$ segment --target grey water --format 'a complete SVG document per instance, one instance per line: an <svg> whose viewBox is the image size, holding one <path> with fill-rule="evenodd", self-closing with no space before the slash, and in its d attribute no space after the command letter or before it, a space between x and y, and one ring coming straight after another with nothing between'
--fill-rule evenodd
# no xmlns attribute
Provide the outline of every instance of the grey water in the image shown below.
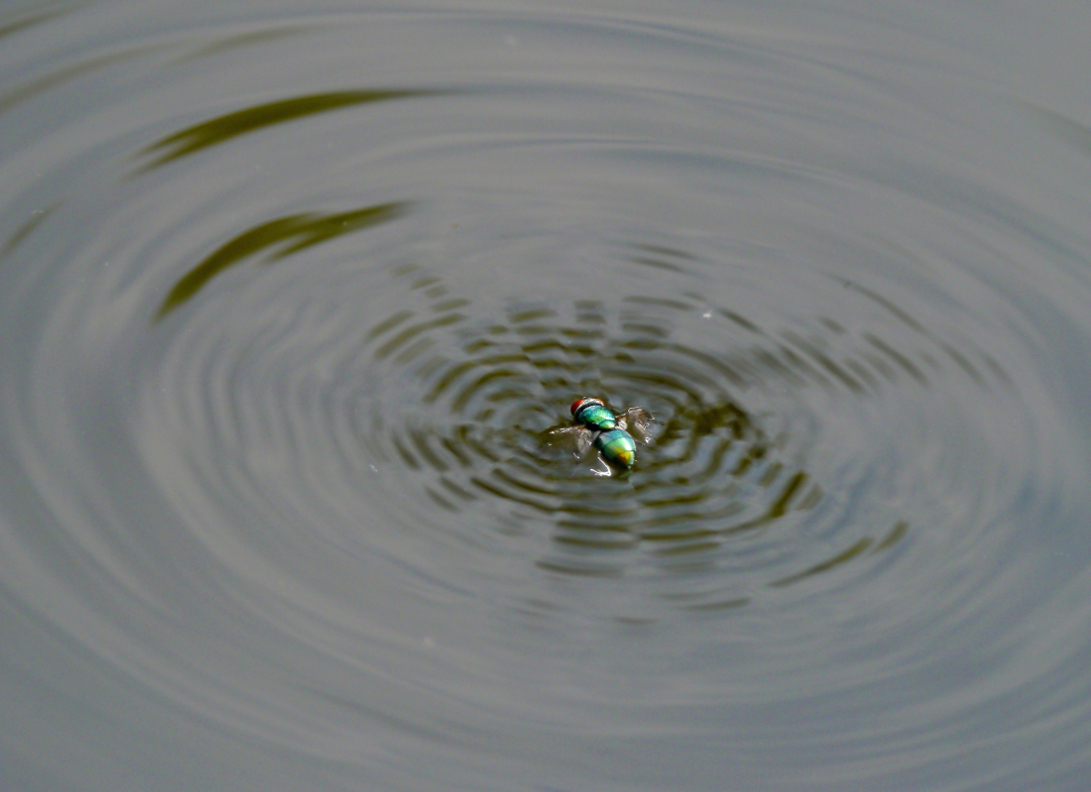
<svg viewBox="0 0 1091 792"><path fill-rule="evenodd" d="M593 790L1081 790L1091 770L1091 233L1091 5L1055 0L1035 4L849 0L540 2L536 0L430 0L408 2L7 2L0 12L0 790L449 791L558 792ZM630 475L603 476L556 439L574 399L591 396L656 417Z"/></svg>

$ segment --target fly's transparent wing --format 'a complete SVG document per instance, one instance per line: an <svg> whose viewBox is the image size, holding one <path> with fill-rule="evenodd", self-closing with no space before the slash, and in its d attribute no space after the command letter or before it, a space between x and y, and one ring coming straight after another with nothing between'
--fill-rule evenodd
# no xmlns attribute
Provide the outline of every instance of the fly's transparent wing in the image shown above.
<svg viewBox="0 0 1091 792"><path fill-rule="evenodd" d="M645 439L648 424L654 421L654 418L644 409L637 407L631 407L617 417L618 427L633 432L640 439Z"/></svg>
<svg viewBox="0 0 1091 792"><path fill-rule="evenodd" d="M576 457L582 457L586 455L593 441L594 433L584 426L571 426L550 430L549 435L551 439L549 444L555 444L555 441L574 444Z"/></svg>

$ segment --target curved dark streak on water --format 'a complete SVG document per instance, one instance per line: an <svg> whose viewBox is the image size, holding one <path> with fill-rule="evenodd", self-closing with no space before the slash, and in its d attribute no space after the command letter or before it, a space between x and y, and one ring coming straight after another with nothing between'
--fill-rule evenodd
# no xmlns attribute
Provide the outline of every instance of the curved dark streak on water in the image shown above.
<svg viewBox="0 0 1091 792"><path fill-rule="evenodd" d="M315 30L316 26L303 23L284 26L232 35L217 37L210 43L198 46L178 58L179 62L194 60L245 47L263 44L280 39L288 38Z"/></svg>
<svg viewBox="0 0 1091 792"><path fill-rule="evenodd" d="M17 105L65 83L81 79L98 70L129 60L134 60L157 49L154 45L125 48L121 51L91 58L61 67L43 76L35 78L19 87L0 95L0 114L7 112Z"/></svg>
<svg viewBox="0 0 1091 792"><path fill-rule="evenodd" d="M55 3L55 8L40 10L21 16L16 14L17 19L0 23L0 39L7 37L56 18L85 5L85 3L69 2Z"/></svg>
<svg viewBox="0 0 1091 792"><path fill-rule="evenodd" d="M33 212L30 218L18 227L4 244L3 248L0 252L0 256L6 256L14 251L24 239L30 235L34 230L59 208L60 203L58 202Z"/></svg>
<svg viewBox="0 0 1091 792"><path fill-rule="evenodd" d="M140 166L134 175L140 174L240 136L268 127L350 107L388 101L450 94L455 91L440 89L363 89L310 95L285 99L232 112L192 126L163 138L144 148L137 156L152 158Z"/></svg>
<svg viewBox="0 0 1091 792"><path fill-rule="evenodd" d="M413 203L404 201L383 204L335 214L311 212L273 219L241 233L218 248L180 279L164 299L156 316L157 321L189 300L214 277L221 272L262 251L269 250L264 263L271 263L323 242L399 218L408 211Z"/></svg>

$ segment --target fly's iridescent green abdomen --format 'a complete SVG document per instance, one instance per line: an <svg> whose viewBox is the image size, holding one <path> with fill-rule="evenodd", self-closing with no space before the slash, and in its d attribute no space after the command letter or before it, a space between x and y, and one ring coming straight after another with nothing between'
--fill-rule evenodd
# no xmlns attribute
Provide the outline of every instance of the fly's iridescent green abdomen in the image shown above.
<svg viewBox="0 0 1091 792"><path fill-rule="evenodd" d="M626 431L622 429L615 429L603 432L596 437L593 444L599 449L605 459L610 463L620 468L627 470L631 468L635 460L636 445L632 436Z"/></svg>

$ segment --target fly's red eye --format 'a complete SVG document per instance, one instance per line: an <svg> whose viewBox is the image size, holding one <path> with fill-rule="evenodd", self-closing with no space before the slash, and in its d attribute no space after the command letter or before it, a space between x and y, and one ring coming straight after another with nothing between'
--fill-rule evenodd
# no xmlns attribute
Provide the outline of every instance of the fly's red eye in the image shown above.
<svg viewBox="0 0 1091 792"><path fill-rule="evenodd" d="M582 398L579 398L572 403L570 409L572 414L575 415L586 399Z"/></svg>

